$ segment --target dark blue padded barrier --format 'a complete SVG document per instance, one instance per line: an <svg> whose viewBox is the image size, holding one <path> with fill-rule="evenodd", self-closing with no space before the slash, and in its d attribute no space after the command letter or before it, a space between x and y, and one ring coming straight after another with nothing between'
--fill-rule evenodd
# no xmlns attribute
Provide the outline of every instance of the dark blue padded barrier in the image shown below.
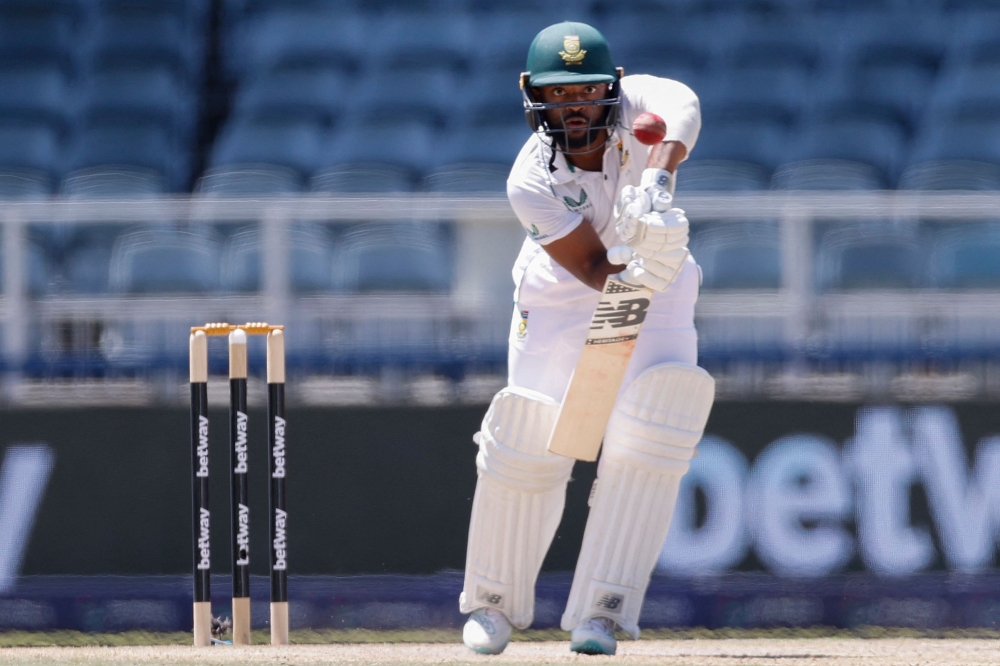
<svg viewBox="0 0 1000 666"><path fill-rule="evenodd" d="M746 573L695 579L683 579L653 576L640 622L642 628L693 627L711 628L838 627L880 626L931 629L995 627L1000 617L1000 574L974 575L927 573L908 578L882 579L866 574L850 574L811 579L786 579L767 574ZM0 597L0 630L70 630L108 632L132 630L191 631L191 583L187 575L131 577L99 576L33 576L22 578L13 590ZM452 571L433 575L299 576L289 576L291 629L433 629L461 627L464 619L457 609L463 573ZM557 628L572 580L569 573L545 573L538 579L534 628ZM251 576L252 619L254 628L266 628L268 623L268 584L266 576ZM229 575L212 576L213 614L231 616Z"/></svg>

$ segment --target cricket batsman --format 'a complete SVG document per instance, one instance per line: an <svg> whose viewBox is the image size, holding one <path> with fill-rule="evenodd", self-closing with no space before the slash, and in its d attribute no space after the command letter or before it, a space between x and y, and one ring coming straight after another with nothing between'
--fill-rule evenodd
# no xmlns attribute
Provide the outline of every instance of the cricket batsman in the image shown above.
<svg viewBox="0 0 1000 666"><path fill-rule="evenodd" d="M478 480L471 517L461 612L471 614L463 630L464 643L477 653L498 654L504 650L514 627L527 628L533 620L535 582L561 517L574 460L547 451L547 442L608 276L654 291L606 431L586 530L561 628L571 632L571 651L587 654L615 654L617 627L637 639L639 615L650 576L667 534L682 476L687 472L714 398L714 380L697 365L697 336L693 319L701 272L688 251L688 219L672 202L676 169L694 147L701 124L698 99L688 87L676 81L646 75L626 76L613 65L608 43L599 31L583 23L565 22L541 30L531 45L521 83L526 117L534 133L522 148L508 179L508 199L528 235L513 270L515 309L509 335L509 385L495 396L476 436ZM636 117L650 111L666 121L664 140L650 147L640 142L631 130Z"/></svg>

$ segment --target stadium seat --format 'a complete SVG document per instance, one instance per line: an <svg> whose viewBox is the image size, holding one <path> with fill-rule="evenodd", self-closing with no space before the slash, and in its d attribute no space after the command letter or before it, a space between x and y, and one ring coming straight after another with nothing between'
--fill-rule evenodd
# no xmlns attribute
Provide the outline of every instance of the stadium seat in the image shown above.
<svg viewBox="0 0 1000 666"><path fill-rule="evenodd" d="M440 122L448 113L458 87L457 79L447 71L424 71L408 72L392 70L377 71L361 81L357 96L353 103L359 105L363 117L382 116L386 121L416 119L426 122Z"/></svg>
<svg viewBox="0 0 1000 666"><path fill-rule="evenodd" d="M64 124L67 116L67 85L65 73L61 68L54 65L33 67L11 67L7 69L0 69L0 119L41 120L49 122L55 125Z"/></svg>
<svg viewBox="0 0 1000 666"><path fill-rule="evenodd" d="M369 43L368 53L375 59L374 67L396 71L449 71L458 74L466 70L467 59L477 58L474 49L470 22L464 14L452 11L444 13L422 13L412 9L405 12L388 13L375 25L373 38Z"/></svg>
<svg viewBox="0 0 1000 666"><path fill-rule="evenodd" d="M899 184L900 189L917 190L1000 190L1000 166L988 163L958 160L945 160L947 161L927 162L911 166L901 176Z"/></svg>
<svg viewBox="0 0 1000 666"><path fill-rule="evenodd" d="M68 173L63 179L60 186L60 195L69 198L141 198L158 196L168 192L168 186L161 174L154 171L135 168L118 168L96 167Z"/></svg>
<svg viewBox="0 0 1000 666"><path fill-rule="evenodd" d="M298 121L281 121L274 119L236 118L224 129L212 150L210 161L212 167L228 165L257 163L290 167L304 175L312 172L317 163L319 151L324 135L318 123Z"/></svg>
<svg viewBox="0 0 1000 666"><path fill-rule="evenodd" d="M178 142L171 130L154 118L147 119L107 114L87 122L77 133L68 163L75 169L98 166L117 166L136 167L155 170L163 176L174 190L186 187L188 178L188 154L180 149Z"/></svg>
<svg viewBox="0 0 1000 666"><path fill-rule="evenodd" d="M716 82L714 87L708 87L705 91L709 98L702 106L706 122L738 122L749 121L780 122L789 127L796 121L809 94L807 73L796 69L776 69L757 67L749 67L740 69L727 69Z"/></svg>
<svg viewBox="0 0 1000 666"><path fill-rule="evenodd" d="M90 117L109 115L127 114L150 119L170 128L180 136L193 137L197 120L197 104L188 86L178 83L173 72L163 67L109 68L98 72L83 81L79 87L77 103L82 113Z"/></svg>
<svg viewBox="0 0 1000 666"><path fill-rule="evenodd" d="M777 224L753 222L722 222L703 225L692 238L691 251L703 272L703 289L779 289L781 285L781 254L780 232Z"/></svg>
<svg viewBox="0 0 1000 666"><path fill-rule="evenodd" d="M823 290L893 289L907 289L925 286L927 282L927 257L925 244L919 238L916 225L897 226L867 222L862 224L850 224L838 225L826 231L820 239L817 263L818 283Z"/></svg>
<svg viewBox="0 0 1000 666"><path fill-rule="evenodd" d="M50 197L53 191L53 182L45 173L31 170L13 169L2 169L0 173L0 199L37 199Z"/></svg>
<svg viewBox="0 0 1000 666"><path fill-rule="evenodd" d="M455 129L450 135L432 165L473 162L489 162L511 166L519 152L528 140L536 140L527 125L517 119L502 125L464 124Z"/></svg>
<svg viewBox="0 0 1000 666"><path fill-rule="evenodd" d="M339 117L343 108L350 100L348 93L351 87L351 80L338 70L297 68L293 69L282 68L266 72L244 82L237 93L234 112L238 115L260 118L273 118L288 121L309 121L328 126L333 124Z"/></svg>
<svg viewBox="0 0 1000 666"><path fill-rule="evenodd" d="M169 228L151 230L139 230L123 234L115 244L111 261L111 290L116 293L170 293L174 292L207 293L217 290L220 284L220 263L221 245L218 239L206 231L195 232Z"/></svg>
<svg viewBox="0 0 1000 666"><path fill-rule="evenodd" d="M53 183L44 173L27 170L0 170L0 201L18 201L48 198L52 192ZM27 244L27 285L28 293L38 295L51 291L55 273L52 263L52 258L40 242L33 229L29 229ZM0 277L3 277L3 263L5 254L0 250Z"/></svg>
<svg viewBox="0 0 1000 666"><path fill-rule="evenodd" d="M364 224L346 232L337 248L334 261L335 286L339 289L352 292L390 291L419 292L444 292L450 288L451 264L449 248L441 231L432 226L399 223L395 224Z"/></svg>
<svg viewBox="0 0 1000 666"><path fill-rule="evenodd" d="M772 176L771 185L774 190L879 190L887 188L887 183L882 173L871 165L843 160L809 160L781 165Z"/></svg>
<svg viewBox="0 0 1000 666"><path fill-rule="evenodd" d="M903 128L891 123L861 120L834 121L828 122L821 120L806 127L799 136L795 146L790 149L788 155L791 161L822 159L834 159L860 162L877 168L888 183L894 181L900 170L906 148L906 137Z"/></svg>
<svg viewBox="0 0 1000 666"><path fill-rule="evenodd" d="M466 163L443 166L432 171L425 176L423 182L423 189L428 192L445 193L478 193L505 194L507 177L510 171L510 166L490 163Z"/></svg>
<svg viewBox="0 0 1000 666"><path fill-rule="evenodd" d="M970 66L953 70L942 76L935 88L929 111L929 120L939 123L972 120L1000 122L1000 63L990 65Z"/></svg>
<svg viewBox="0 0 1000 666"><path fill-rule="evenodd" d="M98 22L93 36L83 46L83 56L86 72L97 72L108 69L149 68L169 68L184 80L196 83L201 82L204 63L204 36L185 28L181 21L167 16L108 17Z"/></svg>
<svg viewBox="0 0 1000 666"><path fill-rule="evenodd" d="M71 53L75 45L74 16L69 8L50 7L51 12L44 8L40 11L20 11L12 3L0 3L0 61L7 67L47 67L52 66L62 69L65 74L71 73L73 66Z"/></svg>
<svg viewBox="0 0 1000 666"><path fill-rule="evenodd" d="M270 195L298 192L302 190L301 176L295 171L289 168L267 165L230 165L208 169L195 183L195 193L204 196L232 197Z"/></svg>
<svg viewBox="0 0 1000 666"><path fill-rule="evenodd" d="M333 244L328 234L318 225L295 224L289 236L289 278L292 289L297 292L329 291L332 287L332 270ZM225 290L241 292L259 291L262 286L261 240L259 230L255 227L235 233L227 240L222 256L222 286Z"/></svg>
<svg viewBox="0 0 1000 666"><path fill-rule="evenodd" d="M0 121L0 168L24 168L38 170L51 175L57 173L61 166L61 152L58 132L52 125L43 122L21 121Z"/></svg>
<svg viewBox="0 0 1000 666"><path fill-rule="evenodd" d="M324 169L315 173L310 179L308 189L313 192L335 194L366 193L388 193L409 192L413 190L413 175L410 169L394 165L360 162Z"/></svg>
<svg viewBox="0 0 1000 666"><path fill-rule="evenodd" d="M930 125L916 137L910 162L915 164L927 161L952 160L970 160L1000 164L1000 135L997 131L997 123L992 121L965 121Z"/></svg>
<svg viewBox="0 0 1000 666"><path fill-rule="evenodd" d="M405 124L381 125L369 125L362 123L348 125L331 135L319 157L319 167L372 162L390 164L416 171L424 171L437 161L436 133L425 124L411 121Z"/></svg>
<svg viewBox="0 0 1000 666"><path fill-rule="evenodd" d="M934 236L931 258L931 273L934 286L941 288L958 289L1000 289L1000 229L995 222L990 224L960 222L940 231Z"/></svg>
<svg viewBox="0 0 1000 666"><path fill-rule="evenodd" d="M676 187L678 193L709 191L755 191L767 189L769 172L757 165L733 161L693 159L684 163L678 168Z"/></svg>
<svg viewBox="0 0 1000 666"><path fill-rule="evenodd" d="M243 22L227 41L223 56L227 71L237 79L279 66L299 66L306 65L334 69L353 74L358 70L358 58L362 58L366 50L365 36L370 34L369 24L364 18L354 13L339 11L321 12L297 10L293 8L287 11L262 12Z"/></svg>
<svg viewBox="0 0 1000 666"><path fill-rule="evenodd" d="M777 164L787 161L789 134L787 127L783 122L761 121L745 121L747 122L706 123L703 127L697 144L692 152L692 158L700 159L741 161L757 165L770 172Z"/></svg>
<svg viewBox="0 0 1000 666"><path fill-rule="evenodd" d="M126 225L119 223L48 225L37 230L60 258L61 275L60 290L81 293L103 293L108 291L112 248ZM129 199L155 197L167 192L167 183L158 172L133 168L105 168L99 167L70 172L60 184L60 196L70 199Z"/></svg>

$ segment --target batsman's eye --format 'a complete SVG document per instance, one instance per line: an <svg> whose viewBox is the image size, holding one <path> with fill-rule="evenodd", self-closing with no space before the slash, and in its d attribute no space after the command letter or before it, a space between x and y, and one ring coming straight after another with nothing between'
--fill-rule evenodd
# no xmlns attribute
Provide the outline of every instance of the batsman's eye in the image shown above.
<svg viewBox="0 0 1000 666"><path fill-rule="evenodd" d="M592 85L588 85L584 90L585 94L590 95L596 94L597 90L597 87Z"/></svg>

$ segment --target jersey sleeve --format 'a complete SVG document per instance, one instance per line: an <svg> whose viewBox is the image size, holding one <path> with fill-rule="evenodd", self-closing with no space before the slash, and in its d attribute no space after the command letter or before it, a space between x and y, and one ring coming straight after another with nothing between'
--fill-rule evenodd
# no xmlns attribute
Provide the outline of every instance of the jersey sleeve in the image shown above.
<svg viewBox="0 0 1000 666"><path fill-rule="evenodd" d="M530 238L541 245L545 245L566 236L579 226L584 219L582 214L570 210L558 200L548 187L538 184L509 181L507 185L508 199L521 224Z"/></svg>
<svg viewBox="0 0 1000 666"><path fill-rule="evenodd" d="M701 119L700 104L697 96L688 86L674 80L646 75L633 75L622 78L622 90L627 102L625 122L629 128L638 115L644 112L652 112L664 118L667 128L666 141L678 141L684 144L690 154L696 143L701 127Z"/></svg>

